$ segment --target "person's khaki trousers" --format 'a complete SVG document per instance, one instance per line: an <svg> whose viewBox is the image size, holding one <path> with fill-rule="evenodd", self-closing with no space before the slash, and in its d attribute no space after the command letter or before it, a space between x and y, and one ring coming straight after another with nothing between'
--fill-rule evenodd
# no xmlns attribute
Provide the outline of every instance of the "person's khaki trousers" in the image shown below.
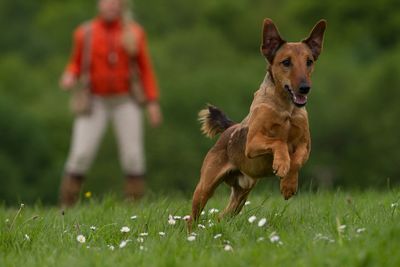
<svg viewBox="0 0 400 267"><path fill-rule="evenodd" d="M65 167L66 173L83 175L88 171L96 155L99 146L110 119L116 136L119 149L120 160L123 171L127 175L141 176L145 174L145 165L143 143L143 136L142 113L140 106L134 102L131 96L126 95L122 96L104 97L94 96L93 98L91 114L85 115L80 115L75 118L73 129L71 146L68 158Z"/></svg>

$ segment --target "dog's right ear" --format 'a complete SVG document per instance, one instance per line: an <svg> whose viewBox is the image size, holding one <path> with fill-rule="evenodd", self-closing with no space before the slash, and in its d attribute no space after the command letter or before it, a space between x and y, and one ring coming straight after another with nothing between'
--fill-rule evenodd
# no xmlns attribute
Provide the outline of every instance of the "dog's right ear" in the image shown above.
<svg viewBox="0 0 400 267"><path fill-rule="evenodd" d="M263 28L262 39L261 50L262 54L266 57L270 64L272 64L274 58L276 53L278 50L286 41L281 38L279 33L275 25L271 19L267 18L265 18L263 24Z"/></svg>

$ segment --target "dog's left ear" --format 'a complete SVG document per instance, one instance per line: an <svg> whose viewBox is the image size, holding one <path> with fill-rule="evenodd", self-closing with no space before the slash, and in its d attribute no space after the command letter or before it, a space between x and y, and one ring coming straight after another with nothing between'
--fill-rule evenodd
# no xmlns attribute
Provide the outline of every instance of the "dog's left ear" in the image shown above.
<svg viewBox="0 0 400 267"><path fill-rule="evenodd" d="M322 50L324 34L326 27L327 23L326 20L322 19L321 20L317 22L317 23L312 30L308 38L302 41L304 43L308 45L312 52L314 59L316 61Z"/></svg>

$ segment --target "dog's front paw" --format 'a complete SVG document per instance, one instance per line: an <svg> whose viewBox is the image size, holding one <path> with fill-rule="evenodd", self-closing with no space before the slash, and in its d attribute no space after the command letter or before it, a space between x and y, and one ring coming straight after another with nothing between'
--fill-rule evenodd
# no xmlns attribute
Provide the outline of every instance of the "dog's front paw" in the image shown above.
<svg viewBox="0 0 400 267"><path fill-rule="evenodd" d="M297 179L286 179L282 178L280 182L280 190L285 200L287 200L297 193L298 187L298 183Z"/></svg>
<svg viewBox="0 0 400 267"><path fill-rule="evenodd" d="M274 160L273 164L273 168L274 174L281 178L286 176L288 174L290 167L290 163L289 161L281 160Z"/></svg>

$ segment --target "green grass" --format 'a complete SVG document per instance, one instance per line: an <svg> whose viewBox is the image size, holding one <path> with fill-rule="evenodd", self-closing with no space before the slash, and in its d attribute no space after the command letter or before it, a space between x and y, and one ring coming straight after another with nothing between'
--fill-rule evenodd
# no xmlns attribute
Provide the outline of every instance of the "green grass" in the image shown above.
<svg viewBox="0 0 400 267"><path fill-rule="evenodd" d="M278 194L266 195L255 194L250 197L251 204L246 206L241 214L232 219L216 222L214 213L202 216L202 223L207 229L196 228L197 239L189 243L184 221L177 220L175 225L168 225L168 214L184 216L189 213L190 200L178 197L149 199L135 205L121 202L112 197L107 197L101 201L86 201L62 215L59 209L25 205L22 209L0 207L0 266L172 266L400 266L400 205L400 189L385 192L343 193L304 193L286 202ZM226 194L218 194L208 204L207 211L211 208L222 210L226 202ZM78 234L83 234L87 239L83 245L77 241ZM143 243L137 241L139 234L144 232L148 233ZM270 237L274 231L279 237L279 242L272 243ZM262 227L257 226L258 220L265 217L268 223ZM119 248L120 241L128 239L132 240L123 248ZM126 225L131 229L129 233L121 233L120 228ZM254 214L258 219L252 224L247 219ZM233 250L225 252L224 247L229 243ZM214 239L216 234L222 234L222 238ZM365 228L364 232L356 233L359 228ZM163 237L159 235L160 230L167 234ZM138 215L136 220L129 219L133 215ZM339 225L345 225L345 229L339 230ZM108 245L112 245L116 248L112 251ZM214 226L208 227L210 219ZM91 230L92 225L98 229Z"/></svg>

